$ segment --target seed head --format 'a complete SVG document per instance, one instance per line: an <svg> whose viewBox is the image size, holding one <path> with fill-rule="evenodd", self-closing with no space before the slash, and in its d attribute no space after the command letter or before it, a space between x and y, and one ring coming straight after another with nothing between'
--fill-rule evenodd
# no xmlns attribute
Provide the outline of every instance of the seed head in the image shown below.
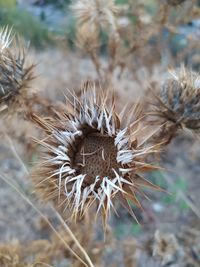
<svg viewBox="0 0 200 267"><path fill-rule="evenodd" d="M156 116L155 121L160 124L163 124L167 125L169 131L173 129L175 131L179 128L187 128L194 131L200 131L200 76L196 73L187 70L182 66L178 72L171 72L171 78L166 80L158 93L153 95L155 100L153 104L153 110L152 114Z"/></svg>
<svg viewBox="0 0 200 267"><path fill-rule="evenodd" d="M103 28L110 26L115 29L115 15L118 11L118 10L113 0L77 0L72 6L72 10L73 10L76 17L80 23L81 24L85 23L94 24L98 27L100 26Z"/></svg>
<svg viewBox="0 0 200 267"><path fill-rule="evenodd" d="M27 89L29 81L33 79L32 71L33 65L27 67L26 64L25 50L22 46L21 41L17 38L12 37L12 31L6 27L0 30L0 105L10 106L11 102L18 102L22 97L25 93L24 89Z"/></svg>
<svg viewBox="0 0 200 267"><path fill-rule="evenodd" d="M129 125L129 119L134 117L134 110L129 110L129 114L116 114L114 100L109 101L108 97L101 90L97 92L93 84L87 82L83 87L80 99L75 96L69 112L64 115L60 115L56 121L49 121L33 115L34 121L40 124L41 127L45 129L47 136L46 140L40 142L45 149L45 155L46 161L40 165L33 175L36 186L44 198L53 200L54 204L64 206L66 210L69 207L75 217L83 215L90 206L95 202L97 203L97 213L101 210L105 223L110 210L114 205L113 200L118 199L125 208L134 216L134 214L129 204L129 200L133 202L137 207L141 207L136 195L140 190L140 186L148 186L157 189L159 189L140 176L139 173L147 169L153 170L152 166L145 163L145 159L149 154L154 152L155 147L148 147L144 145L144 141L138 144L137 133L141 134L139 126L139 120L133 120Z"/></svg>

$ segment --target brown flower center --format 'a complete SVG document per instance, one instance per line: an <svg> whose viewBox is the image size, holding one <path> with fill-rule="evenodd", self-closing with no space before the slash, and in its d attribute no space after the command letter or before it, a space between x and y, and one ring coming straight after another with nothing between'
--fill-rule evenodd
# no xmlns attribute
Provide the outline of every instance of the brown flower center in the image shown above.
<svg viewBox="0 0 200 267"><path fill-rule="evenodd" d="M117 163L117 149L114 143L114 138L98 133L94 133L92 134L88 134L82 141L80 150L76 153L74 162L77 167L78 165L78 172L82 174L87 174L86 182L91 183L91 179L92 179L98 176L101 178L105 177L114 178L115 175L112 169L118 170L119 166L119 163Z"/></svg>

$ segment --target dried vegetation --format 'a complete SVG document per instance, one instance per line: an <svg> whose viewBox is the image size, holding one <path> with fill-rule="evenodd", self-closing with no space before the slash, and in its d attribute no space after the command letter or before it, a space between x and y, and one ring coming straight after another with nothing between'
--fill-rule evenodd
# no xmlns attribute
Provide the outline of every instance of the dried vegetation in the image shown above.
<svg viewBox="0 0 200 267"><path fill-rule="evenodd" d="M52 203L61 216L59 221L63 226L52 233L48 232L48 237L23 244L18 241L0 244L0 265L6 267L67 266L123 266L127 267L144 266L165 266L196 267L200 265L199 229L187 227L178 233L163 233L156 231L154 237L149 237L144 241L131 238L118 242L109 225L112 216L122 210L133 217L138 222L144 209L148 220L154 218L150 211L143 207L143 199L148 199L147 188L159 191L159 194L165 194L160 186L150 180L152 171L160 170L158 159L164 155L168 144L174 140L176 135L186 129L197 139L200 127L200 76L198 72L200 64L198 60L199 44L198 29L192 34L184 34L186 46L176 52L169 48L174 35L179 34L181 27L188 18L195 19L199 17L200 11L197 1L151 1L155 8L150 13L144 1L129 1L125 4L118 4L111 0L77 0L70 7L76 19L76 38L75 43L77 50L90 59L94 67L93 72L83 78L75 72L74 79L79 80L79 90L72 80L70 85L73 90L67 91L65 100L54 97L50 100L45 93L36 92L32 81L36 74L34 64L28 64L27 57L29 53L22 41L14 36L12 30L5 26L0 32L0 111L2 128L1 132L8 140L14 155L26 171L32 182L36 195L43 202ZM31 159L41 151L38 164L34 164L30 175L13 145L12 138L21 143L25 157ZM121 258L110 262L105 255L109 253L109 247L113 254L120 254ZM36 144L30 141L25 134L30 130L34 133ZM100 212L103 223L103 232L107 241L102 241L101 225L98 220ZM32 195L29 200L16 188L14 182L13 187L32 207ZM123 96L127 88L124 84L130 80L128 88L128 103ZM59 84L61 74L59 70L55 84ZM73 57L80 59L80 55L74 54ZM193 205L192 209L198 212Z"/></svg>

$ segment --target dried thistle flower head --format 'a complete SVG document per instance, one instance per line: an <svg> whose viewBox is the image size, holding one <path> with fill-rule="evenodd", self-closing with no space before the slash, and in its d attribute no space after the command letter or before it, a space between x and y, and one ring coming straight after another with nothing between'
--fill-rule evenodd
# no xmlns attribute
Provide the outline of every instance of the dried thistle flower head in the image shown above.
<svg viewBox="0 0 200 267"><path fill-rule="evenodd" d="M165 81L158 94L154 94L153 108L152 115L156 116L155 122L160 124L171 125L168 129L168 134L170 134L170 131L176 131L180 128L185 128L189 129L193 131L200 131L200 76L196 73L187 70L182 66L179 71L175 72L171 72L171 77Z"/></svg>
<svg viewBox="0 0 200 267"><path fill-rule="evenodd" d="M117 114L115 110L115 101L110 101L103 91L97 92L93 83L87 82L83 87L80 99L75 96L69 112L64 115L60 115L56 121L42 119L33 114L33 120L46 130L47 137L44 141L39 141L45 148L45 155L46 161L41 164L35 171L32 176L38 190L43 197L48 200L52 200L57 207L59 205L71 211L73 217L82 216L93 203L97 202L97 213L101 210L105 223L111 208L114 208L113 200L117 198L133 217L134 214L129 204L129 200L133 202L136 206L142 208L138 200L136 194L140 192L140 187L145 186L159 189L159 187L153 185L139 175L140 172L154 169L151 165L145 163L145 158L151 153L155 152L155 147L148 147L144 144L146 140L139 142L137 140L138 132L141 136L139 125L139 120L133 120L129 125L129 119L134 117L136 110L129 110L129 113Z"/></svg>
<svg viewBox="0 0 200 267"><path fill-rule="evenodd" d="M21 97L25 94L24 89L27 89L29 82L33 79L32 68L33 70L33 65L27 67L26 64L25 48L23 47L21 42L18 38L14 38L11 28L10 31L7 26L2 29L0 29L0 105L9 106L11 102L15 102L20 101ZM18 99L17 96L19 95L21 96Z"/></svg>
<svg viewBox="0 0 200 267"><path fill-rule="evenodd" d="M113 0L77 0L72 6L72 10L73 10L76 17L80 23L80 24L84 23L95 24L98 28L99 26L103 28L110 26L113 29L115 29L115 16L118 11L118 9Z"/></svg>

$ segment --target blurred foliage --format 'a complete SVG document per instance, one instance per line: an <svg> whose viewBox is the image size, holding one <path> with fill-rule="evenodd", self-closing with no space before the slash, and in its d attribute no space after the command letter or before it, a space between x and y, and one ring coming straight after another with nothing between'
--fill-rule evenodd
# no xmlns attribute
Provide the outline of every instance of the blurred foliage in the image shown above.
<svg viewBox="0 0 200 267"><path fill-rule="evenodd" d="M68 45L71 49L74 49L75 48L75 44L76 28L75 19L76 18L72 17L71 18L69 21L69 22L64 29L62 29L64 33L64 34L66 37Z"/></svg>
<svg viewBox="0 0 200 267"><path fill-rule="evenodd" d="M133 223L131 227L131 233L135 236L140 235L142 231L142 226L140 224L134 223Z"/></svg>
<svg viewBox="0 0 200 267"><path fill-rule="evenodd" d="M186 202L181 198L180 197L180 191L183 193L187 192L188 184L187 180L179 177L173 180L173 185L169 185L166 180L164 175L163 175L161 171L153 171L151 177L150 177L152 182L157 185L166 190L170 193L168 194L162 194L160 198L160 202L164 204L165 206L170 205L178 204L178 208L181 210L188 210L189 208Z"/></svg>
<svg viewBox="0 0 200 267"><path fill-rule="evenodd" d="M0 0L0 8L8 8L9 9L17 7L16 6L16 0Z"/></svg>
<svg viewBox="0 0 200 267"><path fill-rule="evenodd" d="M13 28L14 31L25 37L25 39L26 39L31 42L31 44L38 48L40 48L52 43L53 43L51 36L51 34L48 30L39 19L38 19L34 17L27 11L20 9L14 8L12 9L4 8L0 10L0 26L3 26L8 25Z"/></svg>
<svg viewBox="0 0 200 267"><path fill-rule="evenodd" d="M28 11L22 8L16 7L16 0L0 0L0 27L7 25L13 28L13 31L18 33L31 43L31 45L37 48L44 48L50 45L56 45L56 40L58 36L66 37L69 47L74 48L75 32L75 23L74 18L70 16L69 23L61 28L56 27L52 30L46 22L46 16L45 11L41 11L41 13L39 17L34 16ZM57 8L61 8L67 11L68 7L71 2L70 0L55 1L53 0L45 0L44 5L52 4Z"/></svg>
<svg viewBox="0 0 200 267"><path fill-rule="evenodd" d="M71 4L71 0L56 0L58 1L52 0L45 0L44 3L45 4L50 4L54 5L58 8L64 8L68 5Z"/></svg>
<svg viewBox="0 0 200 267"><path fill-rule="evenodd" d="M139 224L135 222L131 223L132 224L128 223L121 223L117 224L114 228L114 234L117 239L123 239L123 237L128 235L137 236L141 234L142 230L142 226Z"/></svg>
<svg viewBox="0 0 200 267"><path fill-rule="evenodd" d="M156 2L150 1L151 2L147 2L145 6L145 11L146 9L147 13L153 16L156 15L156 11L158 10L158 6Z"/></svg>
<svg viewBox="0 0 200 267"><path fill-rule="evenodd" d="M116 0L116 2L115 0L116 4L124 4L128 3L128 0Z"/></svg>

